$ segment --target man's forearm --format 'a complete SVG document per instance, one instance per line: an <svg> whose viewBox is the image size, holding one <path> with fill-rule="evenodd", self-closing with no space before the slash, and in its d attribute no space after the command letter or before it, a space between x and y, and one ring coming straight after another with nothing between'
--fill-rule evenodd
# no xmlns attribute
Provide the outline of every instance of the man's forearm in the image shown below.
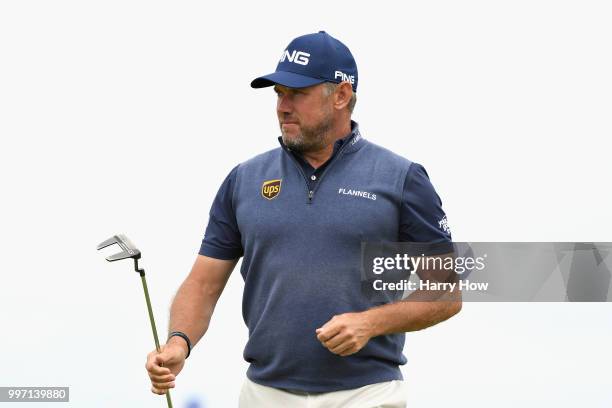
<svg viewBox="0 0 612 408"><path fill-rule="evenodd" d="M198 254L190 273L178 290L173 300L170 311L169 332L180 331L187 335L193 347L197 344L207 330L216 304L238 260L226 260L213 258ZM187 342L179 336L174 336L165 343L166 345L182 347L187 355L188 349Z"/></svg>
<svg viewBox="0 0 612 408"><path fill-rule="evenodd" d="M363 312L364 316L369 321L372 337L388 334L415 331L429 327L448 319L460 311L461 307L461 299L459 293L446 293L436 301L428 301L424 300L424 296L431 296L431 292L427 293L415 291L405 300L396 302L373 308Z"/></svg>
<svg viewBox="0 0 612 408"><path fill-rule="evenodd" d="M208 328L215 305L223 288L216 288L209 285L203 285L196 280L187 278L183 283L179 289L173 301L170 312L170 316L169 331L180 331L185 333L189 338L193 347L204 335ZM178 337L173 337L172 341L185 345L185 341Z"/></svg>

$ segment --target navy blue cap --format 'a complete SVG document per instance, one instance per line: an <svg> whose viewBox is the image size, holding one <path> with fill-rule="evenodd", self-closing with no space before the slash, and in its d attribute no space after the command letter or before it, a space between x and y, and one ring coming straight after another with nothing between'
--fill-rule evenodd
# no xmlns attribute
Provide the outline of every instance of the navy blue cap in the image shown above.
<svg viewBox="0 0 612 408"><path fill-rule="evenodd" d="M358 75L355 61L349 49L341 42L323 31L317 33L304 35L296 38L283 51L275 72L255 79L251 83L251 87L256 88L268 87L277 84L292 88L303 88L325 82L331 82L338 83L347 81L352 84L353 92L357 90Z"/></svg>

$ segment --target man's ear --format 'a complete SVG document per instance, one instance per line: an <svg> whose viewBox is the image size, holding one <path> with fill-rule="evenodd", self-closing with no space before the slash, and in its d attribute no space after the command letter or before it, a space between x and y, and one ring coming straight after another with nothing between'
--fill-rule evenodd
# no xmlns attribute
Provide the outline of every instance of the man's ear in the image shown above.
<svg viewBox="0 0 612 408"><path fill-rule="evenodd" d="M344 81L337 85L334 95L334 108L340 110L345 109L349 103L351 99L353 94L352 85L348 82Z"/></svg>

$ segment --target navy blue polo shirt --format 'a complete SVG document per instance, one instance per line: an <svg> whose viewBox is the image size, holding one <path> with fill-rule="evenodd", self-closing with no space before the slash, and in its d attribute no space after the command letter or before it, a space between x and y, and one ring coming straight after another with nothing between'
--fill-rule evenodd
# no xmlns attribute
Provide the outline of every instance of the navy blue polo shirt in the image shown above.
<svg viewBox="0 0 612 408"><path fill-rule="evenodd" d="M199 254L225 260L243 258L241 272L245 282L242 308L244 321L249 329L249 339L244 351L244 359L251 364L246 374L252 381L272 387L310 392L327 392L360 387L364 385L403 378L398 366L407 363L403 355L404 333L373 337L364 348L351 356L341 357L330 352L317 340L315 330L337 314L362 311L378 305L362 296L360 285L361 241L451 242L451 236L441 202L423 166L408 160L363 138L356 123L351 121L351 133L335 142L333 156L317 170L286 147L279 137L280 147L257 156L235 167L224 180L211 207L208 223Z"/></svg>

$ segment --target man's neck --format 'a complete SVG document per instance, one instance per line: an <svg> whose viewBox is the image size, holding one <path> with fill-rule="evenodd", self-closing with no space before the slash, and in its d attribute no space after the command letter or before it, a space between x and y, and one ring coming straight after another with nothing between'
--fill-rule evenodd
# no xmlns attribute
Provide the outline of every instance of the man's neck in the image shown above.
<svg viewBox="0 0 612 408"><path fill-rule="evenodd" d="M323 165L332 156L335 142L340 139L348 135L351 131L351 123L350 120L341 123L337 128L331 128L327 139L329 141L323 149L316 151L303 153L302 157L315 169Z"/></svg>

